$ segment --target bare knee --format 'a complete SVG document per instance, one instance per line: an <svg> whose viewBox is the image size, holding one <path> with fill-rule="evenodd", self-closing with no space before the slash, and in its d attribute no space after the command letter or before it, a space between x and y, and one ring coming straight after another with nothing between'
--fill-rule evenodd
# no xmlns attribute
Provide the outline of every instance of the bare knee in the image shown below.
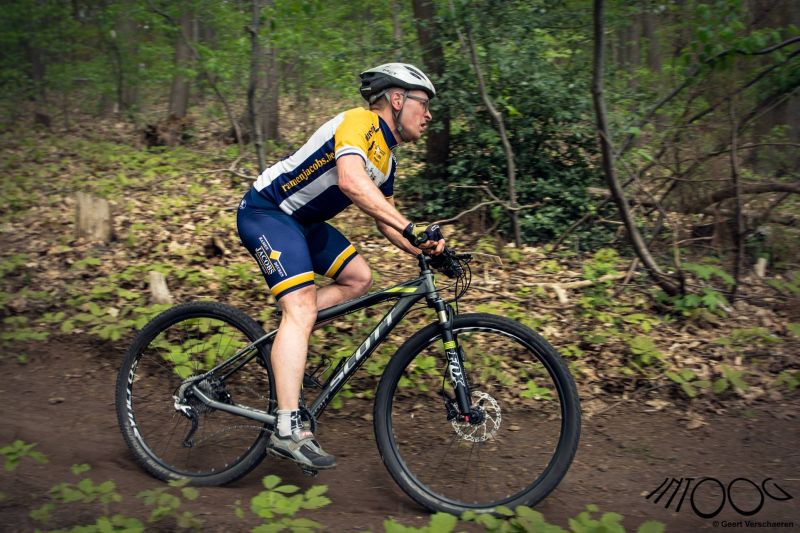
<svg viewBox="0 0 800 533"><path fill-rule="evenodd" d="M310 332L316 320L318 310L316 300L316 289L312 286L308 286L285 295L280 300L280 306L282 311L281 326L288 325L301 331L306 331Z"/></svg>
<svg viewBox="0 0 800 533"><path fill-rule="evenodd" d="M373 282L372 272L365 260L361 256L356 256L345 268L337 278L335 282L346 289L350 298L360 296L367 293L372 286Z"/></svg>
<svg viewBox="0 0 800 533"><path fill-rule="evenodd" d="M360 276L356 278L351 279L349 285L351 289L355 296L359 296L365 294L369 291L373 284L373 280L372 273L368 268L365 273Z"/></svg>

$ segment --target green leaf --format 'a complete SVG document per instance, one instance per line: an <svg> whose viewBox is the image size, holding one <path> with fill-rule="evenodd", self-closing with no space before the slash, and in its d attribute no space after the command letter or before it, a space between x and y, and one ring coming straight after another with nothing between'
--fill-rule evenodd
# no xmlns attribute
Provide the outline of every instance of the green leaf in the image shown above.
<svg viewBox="0 0 800 533"><path fill-rule="evenodd" d="M306 518L294 518L287 521L287 525L288 525L292 528L304 528L309 530L318 529L323 529L324 525L320 523L310 519Z"/></svg>
<svg viewBox="0 0 800 533"><path fill-rule="evenodd" d="M457 522L457 518L450 514L438 512L431 517L429 529L431 532L440 533L450 533L455 527ZM513 516L513 511L511 515L507 516Z"/></svg>
<svg viewBox="0 0 800 533"><path fill-rule="evenodd" d="M647 521L642 523L637 530L637 533L663 533L665 530L665 526L663 523L655 521Z"/></svg>
<svg viewBox="0 0 800 533"><path fill-rule="evenodd" d="M236 500L234 507L234 513L236 517L240 519L244 519L246 515L245 511L244 510L241 505L241 500Z"/></svg>
<svg viewBox="0 0 800 533"><path fill-rule="evenodd" d="M43 505L37 509L30 511L29 515L34 521L41 522L47 522L51 519L52 513L56 508L56 505L51 502Z"/></svg>
<svg viewBox="0 0 800 533"><path fill-rule="evenodd" d="M304 502L303 507L305 509L318 509L327 506L333 502L327 497L323 496L318 496L316 497L309 498Z"/></svg>
<svg viewBox="0 0 800 533"><path fill-rule="evenodd" d="M737 389L741 391L748 390L749 386L741 377L740 373L732 373L728 378L732 385Z"/></svg>
<svg viewBox="0 0 800 533"><path fill-rule="evenodd" d="M320 496L326 493L328 489L328 485L315 485L308 489L305 493L306 497L311 498L315 497Z"/></svg>

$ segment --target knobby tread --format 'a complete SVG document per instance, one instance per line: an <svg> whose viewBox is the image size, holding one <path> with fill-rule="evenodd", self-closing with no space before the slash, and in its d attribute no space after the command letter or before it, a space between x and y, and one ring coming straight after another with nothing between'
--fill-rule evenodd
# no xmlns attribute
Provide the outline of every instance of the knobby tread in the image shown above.
<svg viewBox="0 0 800 533"><path fill-rule="evenodd" d="M129 417L127 405L128 379L131 368L137 361L142 351L165 329L183 320L205 317L223 320L237 327L246 334L250 340L256 340L265 334L263 328L243 311L229 305L210 301L198 301L179 304L166 310L148 322L136 336L123 357L116 384L116 408L118 421L125 442L139 464L149 473L155 477L165 481L188 478L193 486L215 486L227 484L240 479L258 465L266 456L266 445L270 435L270 431L262 431L247 454L229 468L211 474L194 476L174 471L156 459L135 436ZM267 367L270 387L269 398L274 398L272 372L271 368Z"/></svg>
<svg viewBox="0 0 800 533"><path fill-rule="evenodd" d="M580 435L580 403L575 384L563 359L547 341L528 327L507 318L483 313L457 315L453 322L453 330L469 328L489 328L510 333L534 350L550 371L556 387L562 397L564 423L556 453L540 479L511 501L503 502L504 506L511 508L521 505L532 506L539 502L555 489L566 473L575 455ZM459 515L466 511L493 511L494 505L458 504L439 496L418 481L413 472L407 470L395 444L391 424L392 402L397 385L408 364L432 342L440 343L440 326L436 322L418 331L401 346L390 360L378 385L374 409L374 426L378 448L386 468L400 487L416 502L429 510Z"/></svg>

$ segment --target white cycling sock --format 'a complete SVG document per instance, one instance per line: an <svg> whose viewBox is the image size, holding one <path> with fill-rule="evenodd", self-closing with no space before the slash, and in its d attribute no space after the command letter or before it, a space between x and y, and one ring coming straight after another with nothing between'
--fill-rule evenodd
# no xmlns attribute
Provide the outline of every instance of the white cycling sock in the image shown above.
<svg viewBox="0 0 800 533"><path fill-rule="evenodd" d="M299 410L277 410L278 419L277 422L277 428L278 436L282 438L290 436L294 429L302 429L303 427Z"/></svg>

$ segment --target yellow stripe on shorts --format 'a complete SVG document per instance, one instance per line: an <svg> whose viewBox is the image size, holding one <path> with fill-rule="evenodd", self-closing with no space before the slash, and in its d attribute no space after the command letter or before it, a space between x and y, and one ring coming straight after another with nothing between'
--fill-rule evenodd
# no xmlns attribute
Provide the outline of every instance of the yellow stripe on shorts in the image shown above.
<svg viewBox="0 0 800 533"><path fill-rule="evenodd" d="M276 298L286 291L296 286L310 281L313 282L314 278L314 272L307 272L305 273L299 274L286 279L278 283L269 289Z"/></svg>
<svg viewBox="0 0 800 533"><path fill-rule="evenodd" d="M357 253L356 250L352 244L351 244L343 250L337 257L327 271L326 270L325 276L330 278L334 278L339 272L344 262Z"/></svg>

